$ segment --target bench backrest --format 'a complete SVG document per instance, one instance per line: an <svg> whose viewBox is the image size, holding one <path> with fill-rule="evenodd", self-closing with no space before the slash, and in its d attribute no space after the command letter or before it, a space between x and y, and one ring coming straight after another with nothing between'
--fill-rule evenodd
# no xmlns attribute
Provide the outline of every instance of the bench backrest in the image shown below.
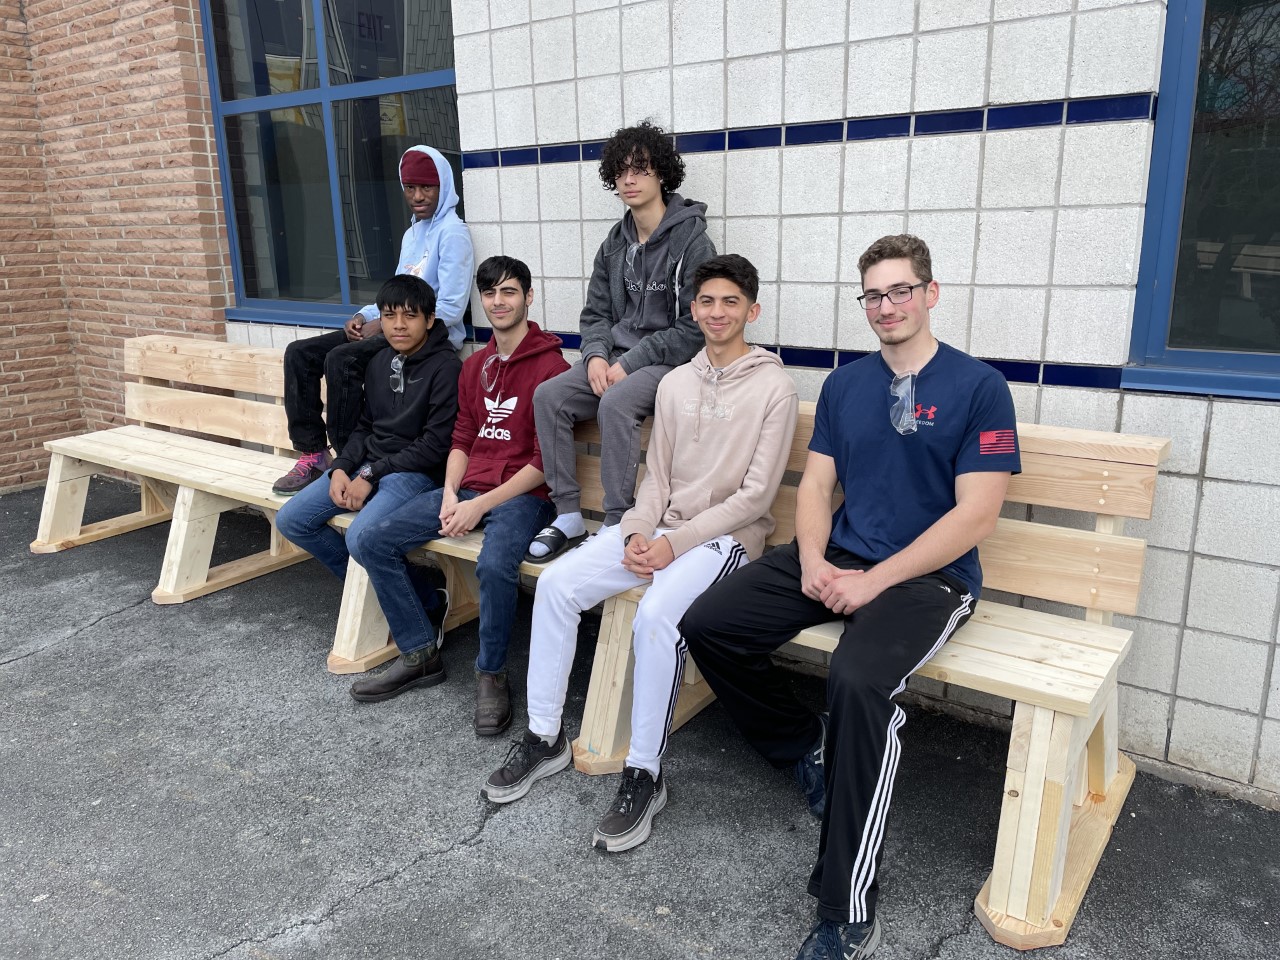
<svg viewBox="0 0 1280 960"><path fill-rule="evenodd" d="M1167 439L1022 423L1018 425L1023 473L1012 478L1005 503L1055 508L1064 512L1053 523L1001 517L994 533L979 547L985 589L1074 605L1093 612L1089 619L1105 620L1108 613L1136 614L1146 541L1122 535L1124 518L1150 519L1159 464L1167 457L1171 444ZM801 402L784 482L772 507L776 525L769 544L789 543L795 532L796 483L807 459L813 428L815 403ZM599 511L598 455L579 454L579 474L582 481L585 508ZM600 437L593 424L581 424L576 438L597 445ZM649 426L646 422L644 440L647 446ZM841 502L838 490L832 508Z"/></svg>
<svg viewBox="0 0 1280 960"><path fill-rule="evenodd" d="M125 342L124 367L126 377L137 378L125 386L125 416L149 426L160 426L224 439L258 444L284 451L291 447L283 405L283 351L275 348L157 335L134 338ZM257 399L206 392L199 387L266 397Z"/></svg>

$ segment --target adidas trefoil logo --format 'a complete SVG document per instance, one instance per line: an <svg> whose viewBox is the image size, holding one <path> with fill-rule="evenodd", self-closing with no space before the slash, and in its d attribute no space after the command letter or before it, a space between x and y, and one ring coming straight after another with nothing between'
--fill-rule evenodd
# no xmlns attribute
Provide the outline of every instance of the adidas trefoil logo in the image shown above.
<svg viewBox="0 0 1280 960"><path fill-rule="evenodd" d="M486 422L479 431L479 436L488 439L507 441L511 439L510 431L496 426L516 412L519 397L511 397L505 400L494 400L484 396L484 403L488 412Z"/></svg>

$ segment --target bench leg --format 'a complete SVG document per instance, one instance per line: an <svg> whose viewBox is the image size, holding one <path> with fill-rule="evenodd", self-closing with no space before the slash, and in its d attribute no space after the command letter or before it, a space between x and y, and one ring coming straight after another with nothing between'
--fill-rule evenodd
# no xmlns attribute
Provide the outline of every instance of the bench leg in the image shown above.
<svg viewBox="0 0 1280 960"><path fill-rule="evenodd" d="M995 941L1021 950L1060 944L1065 940L1109 837L1133 778L1132 762L1117 754L1117 770L1103 794L1088 793L1083 803L1075 803L1084 793L1077 780L1093 768L1083 762L1086 749L1095 739L1088 720L1019 702L1015 710L993 871L975 900L975 912Z"/></svg>
<svg viewBox="0 0 1280 960"><path fill-rule="evenodd" d="M170 520L172 501L165 503L158 493L165 485L142 478L142 503L140 511L86 525L82 524L90 479L100 468L86 462L60 454L52 454L36 539L28 547L34 554L52 553Z"/></svg>
<svg viewBox="0 0 1280 960"><path fill-rule="evenodd" d="M278 548L273 524L272 548L213 568L209 565L221 513L242 506L239 501L186 487L180 487L175 498L169 536L159 583L152 593L152 601L158 604L180 603L229 587L307 559L309 555L299 550Z"/></svg>
<svg viewBox="0 0 1280 960"><path fill-rule="evenodd" d="M584 773L595 775L621 772L629 749L634 667L632 640L633 622L637 606L635 602L616 597L605 602L600 631L579 738L573 743L574 767ZM675 731L716 698L692 659L686 657L682 687L673 716L671 730Z"/></svg>
<svg viewBox="0 0 1280 960"><path fill-rule="evenodd" d="M348 563L333 647L328 657L327 668L333 674L348 674L365 672L397 656L399 651L389 637L389 628L367 573L355 560L351 559Z"/></svg>
<svg viewBox="0 0 1280 960"><path fill-rule="evenodd" d="M478 618L479 614L479 583L475 573L475 566L474 562L445 555L432 553L431 558L444 572L450 597L449 614L444 625L447 631Z"/></svg>

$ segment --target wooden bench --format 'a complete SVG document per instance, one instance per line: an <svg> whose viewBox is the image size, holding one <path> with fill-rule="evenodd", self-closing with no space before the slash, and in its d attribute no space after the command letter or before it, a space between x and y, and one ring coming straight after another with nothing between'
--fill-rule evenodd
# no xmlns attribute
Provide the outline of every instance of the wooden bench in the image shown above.
<svg viewBox="0 0 1280 960"><path fill-rule="evenodd" d="M1134 765L1117 750L1117 671L1131 643L1131 632L1111 625L1113 614L1136 614L1146 542L1122 535L1125 517L1150 519L1158 466L1169 456L1169 440L1030 424L1019 424L1023 472L1010 481L1004 517L980 548L985 592L1016 595L1013 604L981 600L972 619L917 672L924 677L1013 700L1014 706L1006 778L992 873L975 900L975 912L996 941L1024 950L1063 942L1134 777ZM621 770L630 735L631 683L631 625L642 588L619 595L605 606L580 735L574 746L576 767L590 774ZM778 525L769 543L787 543L794 535L796 481L806 459L815 405L804 403L788 463L790 482L784 482L772 509ZM843 622L835 621L804 631L780 650L780 657L825 665L839 640ZM679 727L715 697L689 661L673 727ZM1016 597L1080 607L1082 617L1065 616L1024 607ZM1027 506L1051 507L1068 525L1027 521Z"/></svg>
<svg viewBox="0 0 1280 960"><path fill-rule="evenodd" d="M285 500L271 493L272 483L293 465L283 406L282 350L167 336L143 336L124 344L125 415L136 424L45 442L51 461L37 535L29 548L36 553L55 552L161 522L172 522L158 584L151 597L158 604L180 603L307 559L309 555L284 540L274 528L274 515ZM246 506L258 509L272 522L269 549L212 568L210 564L220 513ZM83 522L90 476L115 470L136 476L142 489L139 511L90 525ZM265 400L205 392L204 387L255 395ZM265 451L239 445L248 443L270 448Z"/></svg>

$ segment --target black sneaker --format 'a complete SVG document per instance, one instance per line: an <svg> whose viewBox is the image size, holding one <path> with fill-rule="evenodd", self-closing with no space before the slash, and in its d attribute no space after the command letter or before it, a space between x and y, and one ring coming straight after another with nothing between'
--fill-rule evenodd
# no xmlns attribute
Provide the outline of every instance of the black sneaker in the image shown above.
<svg viewBox="0 0 1280 960"><path fill-rule="evenodd" d="M818 715L821 726L821 732L818 739L794 765L794 774L813 816L822 819L825 807L825 779L824 756L828 722L828 717L826 713Z"/></svg>
<svg viewBox="0 0 1280 960"><path fill-rule="evenodd" d="M638 846L649 838L653 817L665 807L667 796L664 779L660 771L656 783L648 771L640 768L626 767L614 802L595 830L593 837L593 847L610 852L621 852Z"/></svg>
<svg viewBox="0 0 1280 960"><path fill-rule="evenodd" d="M821 919L817 922L797 954L795 960L863 960L870 957L879 945L881 930L878 918L874 918L870 923L841 923L831 920Z"/></svg>
<svg viewBox="0 0 1280 960"><path fill-rule="evenodd" d="M437 604L433 609L427 611L427 618L435 632L435 643L437 650L443 647L445 636L445 623L447 619L450 607L450 594L445 588L436 588Z"/></svg>
<svg viewBox="0 0 1280 960"><path fill-rule="evenodd" d="M553 745L547 745L541 737L527 730L520 740L514 741L502 766L490 776L480 791L481 797L495 803L510 803L525 796L535 781L554 775L569 766L572 760L572 750L562 729Z"/></svg>

